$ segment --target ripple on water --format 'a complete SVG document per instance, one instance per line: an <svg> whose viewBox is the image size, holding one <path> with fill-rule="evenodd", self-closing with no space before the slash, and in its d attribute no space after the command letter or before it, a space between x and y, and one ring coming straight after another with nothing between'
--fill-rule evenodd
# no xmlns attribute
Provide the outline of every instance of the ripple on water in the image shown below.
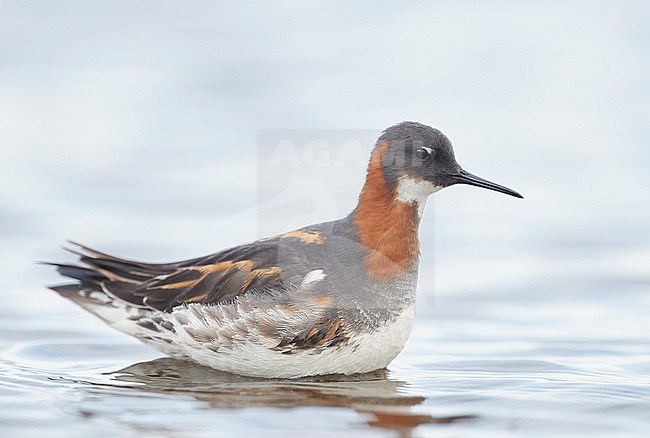
<svg viewBox="0 0 650 438"><path fill-rule="evenodd" d="M41 388L55 389L61 394L74 390L76 395L62 409L79 417L91 418L120 416L126 414L125 407L157 418L162 426L179 414L178 403L187 403L181 411L213 409L268 409L287 408L310 409L334 409L340 414L330 413L335 418L343 412L352 412L355 416L343 415L348 423L360 422L372 428L406 430L427 424L446 424L477 420L476 416L462 411L453 415L434 415L420 408L425 398L412 392L405 381L392 377L390 372L384 370L363 375L347 376L327 376L292 380L248 378L221 372L195 364L166 357L142 361L123 366L127 358L142 356L143 347L139 344L114 342L108 340L85 342L69 341L44 342L22 342L2 354L1 360L12 371L6 378L16 386L36 394ZM134 407L129 396L156 400L154 404L160 408L155 415L145 406ZM165 411L165 405L174 407L172 412ZM301 426L305 431L309 429L310 423ZM88 408L88 396L93 400ZM102 402L98 402L97 395L101 395ZM272 421L277 426L275 417Z"/></svg>

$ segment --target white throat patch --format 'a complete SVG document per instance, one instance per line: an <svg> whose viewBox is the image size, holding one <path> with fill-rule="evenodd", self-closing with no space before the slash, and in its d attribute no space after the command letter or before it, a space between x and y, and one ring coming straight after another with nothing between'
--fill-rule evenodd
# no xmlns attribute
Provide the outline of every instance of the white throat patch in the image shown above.
<svg viewBox="0 0 650 438"><path fill-rule="evenodd" d="M397 188L397 200L406 203L417 203L419 216L422 215L428 196L442 189L442 186L437 186L428 181L410 178L408 177L400 177Z"/></svg>

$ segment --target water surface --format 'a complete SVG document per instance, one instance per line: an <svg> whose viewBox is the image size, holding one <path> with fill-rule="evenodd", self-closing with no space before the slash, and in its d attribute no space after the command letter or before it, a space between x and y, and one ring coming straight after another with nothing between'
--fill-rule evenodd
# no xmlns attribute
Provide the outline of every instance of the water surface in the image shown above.
<svg viewBox="0 0 650 438"><path fill-rule="evenodd" d="M650 184L647 116L650 86L648 2L410 2L406 5L383 2L258 2L242 8L238 3L66 2L0 2L0 304L0 435L5 436L174 436L469 436L648 436L650 432ZM454 187L438 193L428 205L421 226L422 254L417 320L407 347L387 371L360 376L281 381L240 378L167 358L110 328L44 287L60 281L52 269L33 264L35 260L73 260L59 247L68 237L120 256L156 261L186 259L309 223L339 218L353 209L371 142L383 128L407 118L433 124L452 137L459 162L470 171L522 192L523 201L469 187ZM284 140L350 141L363 153L342 165L300 162L298 168L265 166L267 129ZM283 194L270 200L259 198L264 193Z"/></svg>

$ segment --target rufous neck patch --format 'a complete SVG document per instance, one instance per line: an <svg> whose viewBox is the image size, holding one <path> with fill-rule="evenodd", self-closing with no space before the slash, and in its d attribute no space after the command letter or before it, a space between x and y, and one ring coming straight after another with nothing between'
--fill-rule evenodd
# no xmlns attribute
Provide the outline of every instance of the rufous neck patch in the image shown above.
<svg viewBox="0 0 650 438"><path fill-rule="evenodd" d="M419 255L419 246L418 231L419 221L416 204L397 201L397 188L391 185L386 181L382 167L383 157L390 145L390 142L383 142L375 148L371 156L366 179L353 220L357 226L361 243L370 250L370 254L366 257L365 266L370 276L376 280L387 282L401 274L407 273L409 268L417 259Z"/></svg>

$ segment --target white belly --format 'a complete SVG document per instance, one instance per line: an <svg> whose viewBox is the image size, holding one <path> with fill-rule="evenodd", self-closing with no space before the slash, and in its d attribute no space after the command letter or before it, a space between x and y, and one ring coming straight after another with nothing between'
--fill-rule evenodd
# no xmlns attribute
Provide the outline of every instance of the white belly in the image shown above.
<svg viewBox="0 0 650 438"><path fill-rule="evenodd" d="M176 352L166 351L175 356L188 357L203 365L224 371L249 376L272 378L294 378L312 375L365 373L386 367L399 353L403 348L411 331L414 317L414 305L411 304L388 322L373 331L366 333L351 335L348 341L335 346L318 349L306 349L287 354L272 348L275 345L255 332L255 320L259 323L261 315L249 318L238 318L226 321L222 318L219 325L210 327L209 320L200 316L200 308L175 310L169 317L174 323L176 330L171 341L180 351ZM197 327L205 332L205 336L197 335ZM228 339L224 339L224 330L228 332ZM246 326L244 331L240 325Z"/></svg>

